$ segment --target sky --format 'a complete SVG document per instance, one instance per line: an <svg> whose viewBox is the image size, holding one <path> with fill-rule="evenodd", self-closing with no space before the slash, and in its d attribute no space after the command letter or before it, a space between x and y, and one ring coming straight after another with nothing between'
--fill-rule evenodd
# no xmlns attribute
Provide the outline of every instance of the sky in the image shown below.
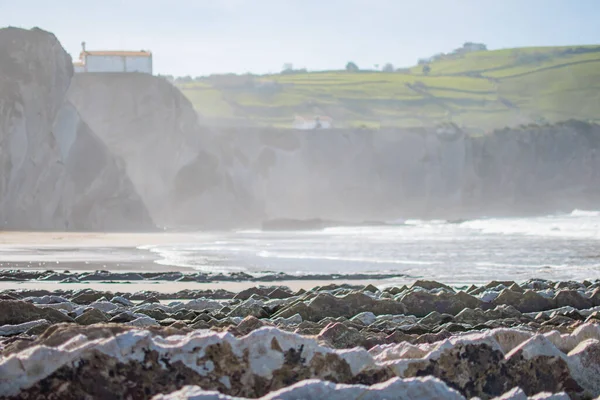
<svg viewBox="0 0 600 400"><path fill-rule="evenodd" d="M221 73L271 73L281 71L285 63L310 70L341 69L350 60L365 70L390 63L397 67L407 67L416 64L417 60L437 53L450 51L469 41L485 43L489 49L532 46L600 44L600 0L282 0L0 0L0 27L11 26L27 28L38 27L53 32L71 55L77 58L84 40L88 50L152 50L155 73L179 76L202 76Z"/></svg>

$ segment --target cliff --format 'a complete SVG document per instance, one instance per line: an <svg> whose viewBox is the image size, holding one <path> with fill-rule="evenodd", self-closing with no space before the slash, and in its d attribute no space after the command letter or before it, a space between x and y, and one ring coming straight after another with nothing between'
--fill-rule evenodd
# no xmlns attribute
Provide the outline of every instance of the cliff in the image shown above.
<svg viewBox="0 0 600 400"><path fill-rule="evenodd" d="M26 30L14 28L0 29L0 228L5 229L102 230L147 229L152 226L148 215L118 161L97 138L66 99L66 95L73 72L71 59L54 36L39 29Z"/></svg>
<svg viewBox="0 0 600 400"><path fill-rule="evenodd" d="M123 160L127 174L157 225L175 228L191 227L214 228L230 227L243 222L252 207L252 200L247 198L242 191L233 187L229 176L222 168L219 154L214 152L210 133L199 124L197 114L187 99L173 86L164 79L144 74L88 73L74 76L67 96L92 129L112 153Z"/></svg>
<svg viewBox="0 0 600 400"><path fill-rule="evenodd" d="M73 74L71 60L53 35L35 28L30 31L8 27L0 32L0 229L145 230L158 226L199 229L257 226L267 218L316 219L353 222L407 218L455 218L547 213L598 207L600 199L600 126L576 121L550 125L501 130L474 138L455 127L416 129L345 129L302 131L261 128L212 128L198 116L189 101L165 79L143 74Z"/></svg>
<svg viewBox="0 0 600 400"><path fill-rule="evenodd" d="M127 230L132 231L154 229L154 224L141 198L136 191L126 172L122 160L114 156L83 120L70 102L65 101L54 122L53 131L56 136L64 169L69 178L68 185L65 186L63 200L68 211L66 215L69 230Z"/></svg>
<svg viewBox="0 0 600 400"><path fill-rule="evenodd" d="M349 221L378 220L402 218L449 218L533 214L569 211L575 208L597 208L600 200L600 126L574 121L558 124L497 131L485 136L472 137L455 128L416 130L337 130L327 131L243 130L222 130L217 136L223 160L237 180L237 185L243 186L257 198L263 207L264 214L271 218L320 218Z"/></svg>

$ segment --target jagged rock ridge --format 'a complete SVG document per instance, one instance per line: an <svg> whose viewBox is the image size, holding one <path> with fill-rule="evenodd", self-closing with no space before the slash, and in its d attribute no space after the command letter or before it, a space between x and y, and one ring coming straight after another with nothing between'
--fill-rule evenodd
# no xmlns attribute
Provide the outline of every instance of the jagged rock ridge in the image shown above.
<svg viewBox="0 0 600 400"><path fill-rule="evenodd" d="M330 285L296 293L285 287L254 287L235 294L221 291L187 291L188 301L159 302L153 293L119 294L89 290L65 291L43 295L34 290L11 290L0 293L0 394L32 398L81 398L92 394L99 398L127 397L142 398L176 391L187 385L197 385L172 395L184 398L200 391L212 390L228 396L272 398L277 390L289 398L306 390L326 393L334 389L324 381L354 385L346 390L384 399L389 386L412 388L426 397L445 392L486 399L508 392L507 398L524 398L542 393L566 393L573 398L589 398L600 395L600 281L566 282L531 280L518 285L514 282L491 282L464 292L434 281L417 281L411 286L385 288ZM522 299L532 298L532 294L548 300L523 308ZM317 379L321 380L302 389L301 380ZM443 382L419 379L405 382L406 378L434 377ZM509 392L516 387L522 391Z"/></svg>

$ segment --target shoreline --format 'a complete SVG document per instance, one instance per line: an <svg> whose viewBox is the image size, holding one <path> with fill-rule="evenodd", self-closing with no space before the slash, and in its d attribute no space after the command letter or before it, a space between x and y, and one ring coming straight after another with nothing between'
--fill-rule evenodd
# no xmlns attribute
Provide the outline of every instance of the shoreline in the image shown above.
<svg viewBox="0 0 600 400"><path fill-rule="evenodd" d="M203 233L102 233L68 232L5 232L0 232L0 274L3 270L14 269L33 271L60 270L87 272L102 270L120 272L164 272L171 271L192 272L191 268L172 265L163 265L156 262L162 259L159 255L144 247L186 243L199 240Z"/></svg>
<svg viewBox="0 0 600 400"><path fill-rule="evenodd" d="M472 267L459 266L456 274L451 260L438 266L383 266L387 273L359 272L376 269L379 265L369 265L367 260L356 268L344 268L344 264L330 268L326 257L323 258L323 269L319 261L307 260L308 268L302 268L303 259L251 259L241 268L242 272L228 272L237 270L229 264L219 265L219 260L213 260L210 253L206 263L197 267L167 265L167 256L163 259L161 247L169 248L181 245L184 250L189 245L204 245L212 241L230 240L215 236L216 232L95 233L83 232L16 232L0 232L0 287L4 289L32 287L42 285L50 290L77 288L93 288L101 286L107 290L123 290L127 291L154 290L161 286L156 280L172 288L161 292L205 288L231 287L235 290L263 284L283 284L296 288L308 288L332 283L371 284L379 288L395 285L409 285L419 279L432 279L457 288L480 284L490 280L511 279L520 283L532 278L543 278L555 280L577 280L594 279L598 275L593 265L564 268L547 264L536 266L518 266L513 269L507 261L505 265L475 261ZM57 275L48 280L53 271ZM46 280L53 281L50 286ZM345 274L338 271L351 272Z"/></svg>
<svg viewBox="0 0 600 400"><path fill-rule="evenodd" d="M51 232L29 231L0 231L0 248L5 246L24 247L44 247L48 246L85 247L113 247L118 248L137 247L145 245L154 245L185 242L211 232L142 232L138 233L134 232L121 233L117 232Z"/></svg>

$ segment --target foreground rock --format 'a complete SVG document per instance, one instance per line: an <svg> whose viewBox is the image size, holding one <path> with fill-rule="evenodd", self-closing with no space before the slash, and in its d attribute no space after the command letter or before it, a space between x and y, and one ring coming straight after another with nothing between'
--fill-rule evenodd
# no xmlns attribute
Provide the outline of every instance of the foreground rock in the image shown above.
<svg viewBox="0 0 600 400"><path fill-rule="evenodd" d="M20 324L41 319L47 320L54 323L63 322L69 322L73 321L70 317L52 308L41 308L27 302L5 300L0 302L0 325L7 325Z"/></svg>
<svg viewBox="0 0 600 400"><path fill-rule="evenodd" d="M316 380L307 380L293 385L288 388L277 391L260 398L260 400L276 400L317 399L342 400L352 399L371 400L381 400L400 399L404 400L465 399L465 398L442 382L433 377L404 379L394 378L383 383L370 386L337 384L331 382ZM196 386L187 386L180 390L167 395L156 395L153 400L245 400L245 398L227 396L215 391L208 391ZM542 393L529 397L518 387L497 398L503 400L569 400L569 396L565 393Z"/></svg>
<svg viewBox="0 0 600 400"><path fill-rule="evenodd" d="M341 400L354 399L383 400L399 398L428 400L441 399L459 400L464 399L459 393L449 388L442 382L434 378L401 379L395 378L380 384L370 386L360 385L347 385L318 380L307 380L264 396L259 400L266 400L319 399ZM204 390L197 386L189 386L168 395L156 395L153 400L221 399L226 400L242 399L238 397L223 396L218 398L219 392Z"/></svg>
<svg viewBox="0 0 600 400"><path fill-rule="evenodd" d="M299 314L304 320L313 321L319 321L328 317L334 318L339 317L345 317L350 318L357 314L367 311L374 313L375 315L392 314L404 314L406 310L405 306L400 302L386 299L376 300L365 294L355 292L339 297L324 293L319 293L309 301L299 302L288 307L275 314L274 317L288 318L294 315Z"/></svg>
<svg viewBox="0 0 600 400"><path fill-rule="evenodd" d="M99 325L71 330L68 326L61 327L41 336L26 350L19 351L0 359L0 393L7 396L19 396L31 399L51 398L74 399L105 393L115 397L141 398L156 394L174 391L186 385L195 385L229 395L256 398L306 379L318 379L338 383L371 385L385 382L395 377L405 378L431 375L468 397L491 398L518 386L527 394L565 392L572 396L595 396L600 394L598 355L600 351L600 326L587 324L569 335L552 334L546 336L523 331L499 329L459 337L418 347L405 343L394 346L376 346L369 351L359 348L342 351L319 345L315 339L271 328L261 328L239 339L227 333L191 332L183 336L166 331L123 328L113 325ZM456 394L436 381L426 386L420 381L424 392Z"/></svg>
<svg viewBox="0 0 600 400"><path fill-rule="evenodd" d="M600 307L596 305L600 282L568 283L536 280L522 283L496 282L464 291L435 282L418 281L410 287L392 287L381 290L374 286L329 285L295 293L285 287L257 287L219 298L197 297L191 300L158 301L152 293L137 296L89 290L36 294L12 291L1 294L13 300L0 300L0 395L33 398L147 398L161 394L175 398L210 398L210 389L224 395L246 398L292 398L312 392L325 397L333 389L377 399L386 397L392 387L402 387L425 398L457 396L487 398L524 398L542 393L565 393L573 398L600 396ZM522 299L540 298L546 301L528 303ZM300 383L308 379L318 379L312 383Z"/></svg>

